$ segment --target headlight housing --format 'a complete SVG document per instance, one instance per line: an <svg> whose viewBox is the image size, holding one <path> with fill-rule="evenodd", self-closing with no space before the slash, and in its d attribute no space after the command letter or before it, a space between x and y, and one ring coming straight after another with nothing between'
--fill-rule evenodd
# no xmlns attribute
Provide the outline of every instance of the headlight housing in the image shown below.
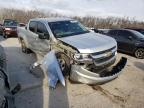
<svg viewBox="0 0 144 108"><path fill-rule="evenodd" d="M79 54L75 54L74 57L75 60L86 59L90 59L90 54L83 54L77 53Z"/></svg>

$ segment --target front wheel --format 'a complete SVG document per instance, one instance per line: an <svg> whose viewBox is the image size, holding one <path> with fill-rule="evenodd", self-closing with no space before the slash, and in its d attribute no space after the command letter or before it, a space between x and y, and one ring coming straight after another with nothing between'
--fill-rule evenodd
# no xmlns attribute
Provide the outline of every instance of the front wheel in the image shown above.
<svg viewBox="0 0 144 108"><path fill-rule="evenodd" d="M140 59L144 59L144 48L138 48L135 52L135 57Z"/></svg>
<svg viewBox="0 0 144 108"><path fill-rule="evenodd" d="M69 75L71 67L69 58L64 54L62 53L57 53L56 56L58 60L60 67L64 76Z"/></svg>
<svg viewBox="0 0 144 108"><path fill-rule="evenodd" d="M27 54L31 53L31 50L27 48L25 43L23 39L20 40L22 51L22 52Z"/></svg>

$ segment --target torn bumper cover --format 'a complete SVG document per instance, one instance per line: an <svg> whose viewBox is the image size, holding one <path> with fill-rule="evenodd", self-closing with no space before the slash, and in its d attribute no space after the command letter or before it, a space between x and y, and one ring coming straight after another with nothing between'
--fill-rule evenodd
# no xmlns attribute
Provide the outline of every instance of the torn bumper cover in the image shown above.
<svg viewBox="0 0 144 108"><path fill-rule="evenodd" d="M70 74L70 80L77 82L79 82L89 84L101 84L107 82L116 78L122 71L122 70L125 66L127 62L127 59L123 57L122 57L120 61L115 65L117 66L113 66L111 70L109 71L105 71L99 74L94 72L90 72L92 71L87 70L81 66L77 65L72 65L71 71ZM42 68L47 72L48 76L48 82L50 87L55 88L58 81L60 81L64 87L65 85L65 80L60 67L59 64L59 63L55 54L55 51L50 51L44 58L42 61Z"/></svg>
<svg viewBox="0 0 144 108"><path fill-rule="evenodd" d="M58 81L60 81L64 87L65 85L65 80L61 70L57 59L55 53L55 51L50 51L44 58L42 62L42 68L47 72L48 76L48 82L50 87L55 88Z"/></svg>
<svg viewBox="0 0 144 108"><path fill-rule="evenodd" d="M127 62L127 59L123 57L122 57L120 61L118 62L116 66L113 67L111 71L105 72L103 74L99 74L89 71L82 67L77 65L73 65L72 68L70 75L70 80L77 82L79 82L89 84L101 84L112 80L118 77L118 76L122 71L122 70L125 66Z"/></svg>

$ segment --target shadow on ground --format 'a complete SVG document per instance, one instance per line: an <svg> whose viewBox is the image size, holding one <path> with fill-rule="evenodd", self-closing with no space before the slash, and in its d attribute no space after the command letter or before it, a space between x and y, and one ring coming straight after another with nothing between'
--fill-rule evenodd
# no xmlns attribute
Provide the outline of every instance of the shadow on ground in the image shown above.
<svg viewBox="0 0 144 108"><path fill-rule="evenodd" d="M131 57L136 58L133 54L128 53L120 51L118 51L118 53L127 55Z"/></svg>
<svg viewBox="0 0 144 108"><path fill-rule="evenodd" d="M33 62L37 61L37 57L33 54L25 54L21 52L21 48L19 47L5 47L5 49L7 57L7 64L8 64L7 68L9 76L10 82L10 84L12 88L18 83L20 84L22 88L20 92L15 96L15 104L17 108L69 108L69 104L67 92L67 87L64 87L60 84L58 84L57 88L53 90L51 89L49 89L48 84L44 82L47 80L45 75L41 69L36 70L35 73L35 74L30 73L29 69L32 63L35 63Z"/></svg>
<svg viewBox="0 0 144 108"><path fill-rule="evenodd" d="M69 108L69 104L67 92L67 87L63 87L62 85L58 84L56 89L54 90L49 89L49 103L48 101L49 105L48 104L49 107L47 108Z"/></svg>
<svg viewBox="0 0 144 108"><path fill-rule="evenodd" d="M144 71L144 63L138 62L134 62L134 64L135 66L143 71Z"/></svg>
<svg viewBox="0 0 144 108"><path fill-rule="evenodd" d="M5 40L1 34L0 36L0 42Z"/></svg>

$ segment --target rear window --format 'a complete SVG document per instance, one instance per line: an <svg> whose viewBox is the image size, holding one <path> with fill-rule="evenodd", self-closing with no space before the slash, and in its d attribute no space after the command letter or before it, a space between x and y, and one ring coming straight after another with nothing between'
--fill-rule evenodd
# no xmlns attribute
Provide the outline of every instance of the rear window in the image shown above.
<svg viewBox="0 0 144 108"><path fill-rule="evenodd" d="M123 30L121 30L116 34L119 36L126 37L134 35L131 33L131 32Z"/></svg>

